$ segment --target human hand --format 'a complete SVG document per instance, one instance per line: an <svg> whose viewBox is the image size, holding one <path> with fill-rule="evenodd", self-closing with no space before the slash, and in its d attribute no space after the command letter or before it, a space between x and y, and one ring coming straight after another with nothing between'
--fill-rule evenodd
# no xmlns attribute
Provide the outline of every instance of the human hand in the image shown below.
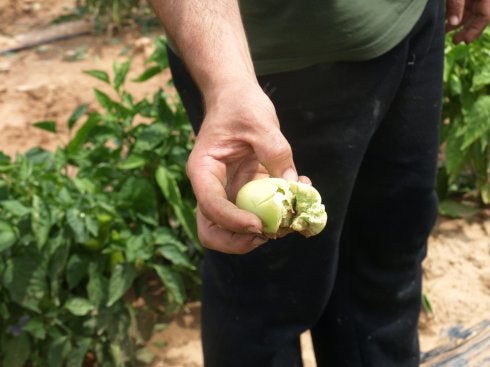
<svg viewBox="0 0 490 367"><path fill-rule="evenodd" d="M456 44L462 42L469 43L478 38L490 22L490 0L446 0L446 14L447 22L446 31L449 31L460 28L458 32L454 35L453 40Z"/></svg>
<svg viewBox="0 0 490 367"><path fill-rule="evenodd" d="M240 254L247 253L268 240L262 234L262 223L255 215L237 208L233 203L240 187L250 180L271 175L296 180L298 179L294 165L290 146L280 131L277 117L272 103L256 82L246 80L226 84L205 95L206 114L187 164L187 172L198 202L197 214L198 234L203 246L222 252Z"/></svg>

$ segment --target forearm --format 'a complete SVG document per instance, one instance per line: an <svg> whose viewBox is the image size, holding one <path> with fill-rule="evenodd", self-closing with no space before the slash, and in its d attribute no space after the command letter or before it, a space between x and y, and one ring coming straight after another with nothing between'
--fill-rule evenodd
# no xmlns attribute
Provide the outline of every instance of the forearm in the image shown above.
<svg viewBox="0 0 490 367"><path fill-rule="evenodd" d="M239 10L238 0L149 0L163 24L168 36L173 42L204 98L206 112L193 148L186 165L186 170L198 202L197 219L199 237L204 246L227 253L246 253L265 241L261 236L262 226L260 219L251 213L239 209L229 200L235 197L234 189L260 174L288 178L297 180L290 146L279 129L279 122L272 102L260 87L256 78Z"/></svg>
<svg viewBox="0 0 490 367"><path fill-rule="evenodd" d="M239 81L256 81L246 37L241 19L237 0L215 0L211 1L197 0L148 0L163 23L166 33L175 44L179 53L202 92L205 99L212 98L213 94L222 86Z"/></svg>

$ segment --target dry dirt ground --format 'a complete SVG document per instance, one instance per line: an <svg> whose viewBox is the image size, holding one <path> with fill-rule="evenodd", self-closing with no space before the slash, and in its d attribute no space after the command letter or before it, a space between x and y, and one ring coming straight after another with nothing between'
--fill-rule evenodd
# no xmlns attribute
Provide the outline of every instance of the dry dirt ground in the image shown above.
<svg viewBox="0 0 490 367"><path fill-rule="evenodd" d="M129 55L133 58L132 76L137 75L143 70L143 61L152 49L150 39L158 33L143 35L136 28L114 36L84 36L41 46L28 50L0 56L0 151L13 155L34 146L52 148L68 139L63 125L75 107L83 102L95 105L92 87L104 88L102 83L82 73L82 70L93 69L111 70L113 61L125 61ZM484 319L490 319L490 209L468 220L459 220L440 218L431 237L428 256L424 263L424 291L432 302L433 314L421 314L420 334L422 350L426 351L447 341L452 330L459 327L469 327ZM199 304L191 304L171 321L166 329L155 334L148 346L158 356L153 366L198 367L202 365L199 338ZM48 26L50 20L73 7L74 1L50 0L44 1L22 0L0 0L0 49L11 41L13 36ZM168 75L164 75L144 84L129 83L126 89L138 96L149 94L166 82ZM54 120L59 122L60 136L56 138L33 127L32 123L41 120ZM314 367L314 360L308 334L302 336L305 367Z"/></svg>

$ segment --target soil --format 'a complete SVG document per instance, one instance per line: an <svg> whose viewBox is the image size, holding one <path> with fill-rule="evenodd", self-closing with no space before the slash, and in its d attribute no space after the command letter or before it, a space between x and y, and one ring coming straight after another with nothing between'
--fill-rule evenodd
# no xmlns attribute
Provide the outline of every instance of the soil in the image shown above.
<svg viewBox="0 0 490 367"><path fill-rule="evenodd" d="M82 103L96 105L93 88L105 88L104 84L86 75L81 71L91 69L112 70L113 61L123 61L131 56L133 60L129 80L143 71L145 58L152 52L151 39L161 31L143 34L136 26L116 35L89 35L43 45L32 49L0 56L0 151L10 155L38 146L52 149L68 140L68 133L65 124L75 107ZM440 218L429 240L429 252L424 264L424 291L431 303L433 312L421 314L420 330L421 350L427 351L448 341L459 328L466 328L490 317L490 209L468 220ZM157 356L152 366L198 367L202 365L202 361L199 337L199 303L192 303L173 318L164 330L155 333L148 344L148 348ZM73 9L75 1L50 0L46 1L22 0L0 0L0 48L9 45L15 35L47 27L53 18ZM149 95L164 85L169 77L168 73L141 84L128 82L127 89L137 96ZM43 120L57 120L60 134L54 135L33 127L31 123ZM302 335L303 355L306 367L315 366L308 334Z"/></svg>

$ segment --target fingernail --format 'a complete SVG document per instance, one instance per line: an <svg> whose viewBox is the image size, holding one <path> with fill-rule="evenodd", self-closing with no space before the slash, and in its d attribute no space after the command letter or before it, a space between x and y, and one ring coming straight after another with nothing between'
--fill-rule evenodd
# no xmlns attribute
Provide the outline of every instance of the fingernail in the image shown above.
<svg viewBox="0 0 490 367"><path fill-rule="evenodd" d="M262 233L261 229L258 228L254 226L250 226L246 228L249 233L259 234L263 234Z"/></svg>
<svg viewBox="0 0 490 367"><path fill-rule="evenodd" d="M292 168L288 168L283 174L282 177L285 179L293 180L294 181L298 181L298 176L296 171Z"/></svg>
<svg viewBox="0 0 490 367"><path fill-rule="evenodd" d="M460 22L458 16L454 15L453 15L449 17L449 24L452 26L457 26Z"/></svg>

